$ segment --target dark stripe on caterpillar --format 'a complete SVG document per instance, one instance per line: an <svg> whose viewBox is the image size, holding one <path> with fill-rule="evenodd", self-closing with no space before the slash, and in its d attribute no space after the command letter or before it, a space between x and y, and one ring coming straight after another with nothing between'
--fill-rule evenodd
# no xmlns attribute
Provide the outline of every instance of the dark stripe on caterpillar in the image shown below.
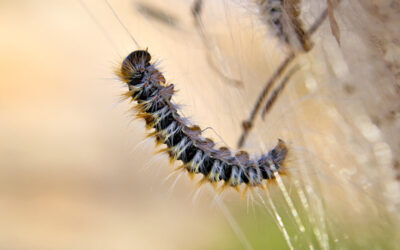
<svg viewBox="0 0 400 250"><path fill-rule="evenodd" d="M163 143L167 147L160 152L167 152L171 159L183 161L182 168L193 174L202 174L204 178L210 182L215 183L223 180L226 184L235 187L243 183L250 186L260 186L263 180L274 179L277 173L284 173L283 163L289 150L280 138L274 149L257 158L250 159L248 153L244 151L239 151L233 156L228 148L224 147L217 149L214 142L210 139L201 136L201 129L197 126L190 125L186 119L178 114L178 108L171 100L174 90L174 84L167 84L163 74L151 62L151 55L146 50L135 50L123 62L118 74L123 81L127 83L129 90L125 95L136 101L137 117L144 119L148 128L155 130L149 135L154 137L159 144Z"/></svg>

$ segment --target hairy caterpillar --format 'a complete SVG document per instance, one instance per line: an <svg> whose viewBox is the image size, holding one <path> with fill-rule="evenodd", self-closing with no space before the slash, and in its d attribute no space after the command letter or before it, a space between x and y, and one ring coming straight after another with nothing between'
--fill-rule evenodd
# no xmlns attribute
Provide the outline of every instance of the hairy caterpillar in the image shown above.
<svg viewBox="0 0 400 250"><path fill-rule="evenodd" d="M165 79L155 66L150 63L151 57L147 51L134 51L123 64L119 73L122 79L131 86L127 96L139 102L138 107L139 112L138 117L144 118L149 128L156 129L150 136L154 136L159 144L165 143L167 147L160 152L168 152L171 158L182 160L184 164L179 169L192 174L198 173L203 176L203 181L211 182L215 184L224 181L227 186L239 187L240 182L249 185L257 185L261 182L260 175L253 175L256 177L251 179L251 174L258 174L255 167L254 172L246 172L241 164L228 164L222 169L219 165L218 171L212 171L211 163L207 163L208 157L207 153L213 151L214 142L200 137L200 127L189 127L187 120L178 116L177 107L170 102L174 89L172 85L167 85ZM286 229L287 222L278 224L290 249L294 246L299 247L296 237L303 238L305 242L313 248L318 245L323 249L329 249L332 240L345 244L341 238L344 234L338 233L339 237L334 235L337 229L331 226L331 218L335 216L335 212L341 210L330 211L324 206L325 202L330 209L333 204L337 204L337 198L341 194L333 195L330 191L334 185L326 185L322 188L318 186L318 182L323 180L318 175L317 179L305 169L297 179L291 178L291 182L295 187L297 194L301 199L301 204L290 201L294 192L287 192L284 185L279 186L288 205L292 218L297 225L297 231L288 233ZM324 148L329 152L327 160L337 170L341 163L342 152L353 152L350 143L340 143L340 151L336 151L329 138L318 136L318 141L315 136L305 132L304 136L310 144L306 145L308 150L314 150L319 157ZM356 178L352 178L351 184L343 184L343 191L347 193L339 197L347 197L354 201L354 195L347 191L353 191ZM327 127L320 127L318 131L323 131L335 138L336 130L331 130ZM315 165L301 162L305 168L318 168L323 164ZM317 238L318 244L307 238L306 233L311 233ZM188 149L195 144L193 138L201 139L196 142L204 148ZM294 50L288 62L283 64L285 68L297 54L298 50ZM346 181L345 177L340 176L331 178L335 181ZM279 171L284 169L279 168L274 164L271 168L271 173L275 173L273 167ZM352 167L353 162L345 161L344 167ZM316 24L308 30L310 34L314 33ZM239 163L240 154L231 158ZM319 20L323 20L326 15L324 11ZM365 208L366 214L371 215L370 209ZM337 136L339 142L343 142L341 139L346 137ZM281 222L280 216L277 212L276 219ZM284 210L278 209L279 213L285 214ZM361 167L358 175L363 175ZM168 114L172 109L175 115ZM353 240L360 236L352 235ZM169 104L160 105L167 100ZM167 120L169 124L160 125ZM225 150L216 150L220 154ZM359 244L366 246L370 242ZM333 112L326 112L333 117ZM271 207L275 210L274 205L271 201ZM305 130L291 130L295 131L302 132ZM349 217L357 218L359 217L349 215ZM335 120L328 117L328 121ZM319 115L314 113L313 116L317 117ZM369 197L360 197L366 200ZM279 86L284 86L285 81ZM155 103L156 109L152 110ZM360 230L355 231L360 235ZM299 217L303 213L305 217ZM191 157L186 156L191 153ZM362 203L363 206L368 203ZM345 222L346 218L341 220Z"/></svg>
<svg viewBox="0 0 400 250"><path fill-rule="evenodd" d="M203 175L205 179L212 183L216 183L223 180L225 184L236 188L243 183L253 186L260 186L263 180L273 179L277 173L284 173L283 164L288 151L284 142L280 138L275 148L258 158L250 159L248 153L244 151L238 151L234 157L228 148L224 147L218 149L214 148L215 144L211 139L201 137L201 128L189 124L187 120L179 115L177 106L171 100L174 90L174 84L166 84L166 80L160 71L151 62L151 56L146 50L135 50L123 62L118 74L122 80L128 84L129 90L125 95L138 102L136 108L139 112L136 117L142 118L146 121L147 127L156 129L150 135L155 137L158 143L163 143L168 147L161 152L168 152L171 159L180 160L184 163L180 168L186 169L190 173Z"/></svg>
<svg viewBox="0 0 400 250"><path fill-rule="evenodd" d="M108 42L76 1L50 1L41 5L31 1L5 1L1 3L2 82L0 103L2 115L1 169L3 229L1 236L1 249L73 249L77 247L87 249L244 249L247 245L241 245L241 237L232 235L241 229L250 244L250 249L397 249L399 240L399 181L395 182L400 166L399 139L400 123L398 81L392 67L399 56L399 8L387 1L343 1L336 13L342 34L340 48L330 32L328 18L313 38L315 44L311 52L295 58L302 68L287 86L264 123L258 115L245 150L258 151L266 140L273 149L276 137L292 142L283 164L289 173L298 172L283 180L305 230L299 230L279 187L278 175L271 191L254 188L242 201L236 193L217 195L208 184L192 192L193 181L180 177L188 174L186 169L181 169L173 182L166 176L169 169L165 155L152 156L153 143L142 143L144 122L128 124L130 118L125 117L128 103L119 104L120 85L114 82L113 63L121 54L125 56L136 49L103 2L84 0L97 22L109 34ZM243 71L222 71L231 77L243 76L243 89L227 86L208 68L202 45L189 14L189 1L141 0L178 17L180 28L172 28L135 12L133 1L110 0L120 17L140 44L148 46L154 59L163 58L168 73L161 71L171 83L179 83L180 95L174 94L173 101L192 106L184 111L214 128L232 146L235 142L242 118L246 118L263 86L282 60L286 45L280 40L279 51L275 51L277 38L265 37L263 25L253 28L236 25L243 20L235 12L240 1L218 0L207 3L223 2L227 8L205 9L217 15L203 15L206 32L222 49L223 60L216 60L219 65L238 65ZM302 0L302 14L307 28L320 13L326 1ZM271 46L256 47L251 36L265 43L273 39ZM215 207L217 200L223 201L232 216ZM258 24L259 17L247 14L249 18ZM219 22L227 25L216 28L212 25ZM288 162L291 156L296 155L296 162ZM222 20L227 12L231 16L227 21ZM229 51L230 42L238 44ZM244 33L243 43L238 33ZM144 166L149 166L144 172L139 169ZM371 13L362 10L365 5Z"/></svg>

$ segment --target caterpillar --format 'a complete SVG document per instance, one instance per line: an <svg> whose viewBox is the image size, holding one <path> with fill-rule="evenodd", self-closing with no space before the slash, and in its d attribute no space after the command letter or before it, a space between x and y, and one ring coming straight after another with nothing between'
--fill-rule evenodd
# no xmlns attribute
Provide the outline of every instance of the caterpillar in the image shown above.
<svg viewBox="0 0 400 250"><path fill-rule="evenodd" d="M187 118L181 116L178 112L178 106L171 101L174 91L174 84L167 84L163 75L151 61L151 54L146 50L137 50L130 53L123 61L121 67L117 73L121 80L127 84L130 90L124 95L137 103L135 108L138 112L136 116L145 120L147 129L155 129L149 135L156 139L157 144L165 144L166 148L159 151L168 153L171 160L180 160L184 164L177 169L184 169L191 174L203 174L203 180L216 184L221 181L228 185L237 189L240 184L244 183L249 186L262 186L262 181L274 179L277 174L284 174L283 164L288 152L288 148L283 140L279 139L275 148L257 158L250 159L249 154L245 151L238 151L234 156L227 147L215 148L216 144L211 139L202 137L200 126L190 124Z"/></svg>

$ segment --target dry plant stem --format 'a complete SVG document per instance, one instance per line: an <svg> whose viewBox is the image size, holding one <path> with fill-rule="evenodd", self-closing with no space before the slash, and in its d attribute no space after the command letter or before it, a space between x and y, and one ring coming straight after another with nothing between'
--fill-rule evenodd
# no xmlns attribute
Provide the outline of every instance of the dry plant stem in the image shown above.
<svg viewBox="0 0 400 250"><path fill-rule="evenodd" d="M300 13L299 8L300 1L298 0L285 0L283 1L284 5L284 9L287 14L293 30L304 51L307 52L312 49L312 43L310 39L310 34L304 30L302 21L299 18Z"/></svg>
<svg viewBox="0 0 400 250"><path fill-rule="evenodd" d="M238 147L241 148L245 142L246 138L252 127L256 116L261 108L262 105L269 91L273 84L280 76L290 63L294 60L295 56L296 55L292 52L279 67L268 81L258 98L248 120L244 121L242 125L243 127L243 132L238 143Z"/></svg>
<svg viewBox="0 0 400 250"><path fill-rule="evenodd" d="M281 93L287 84L290 78L299 68L300 67L295 67L287 74L286 75L279 85L272 93L268 99L261 113L262 118L264 119L266 114L267 114L272 107L275 102L277 98Z"/></svg>
<svg viewBox="0 0 400 250"><path fill-rule="evenodd" d="M260 94L252 110L248 119L242 122L242 126L243 130L238 142L238 148L243 147L249 133L253 126L255 119L261 108L261 107L265 100L272 86L275 82L282 74L294 59L295 59L296 55L292 50L290 53L267 82L264 88ZM317 30L327 17L328 15L328 10L324 10L324 11L314 23L307 32L308 36L311 37ZM277 98L281 92L280 90L277 96L272 96L273 100L266 102L268 106L272 106L273 103ZM263 110L263 117L269 109L266 106ZM278 89L282 87L278 86Z"/></svg>

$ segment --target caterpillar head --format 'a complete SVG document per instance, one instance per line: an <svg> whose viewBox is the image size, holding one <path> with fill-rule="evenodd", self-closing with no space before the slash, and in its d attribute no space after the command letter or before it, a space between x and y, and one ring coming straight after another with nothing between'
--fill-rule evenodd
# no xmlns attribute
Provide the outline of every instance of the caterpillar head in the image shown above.
<svg viewBox="0 0 400 250"><path fill-rule="evenodd" d="M118 73L121 78L125 81L128 82L137 77L143 73L146 67L150 66L151 57L150 53L146 50L137 50L132 52L123 60L123 61L120 69Z"/></svg>

